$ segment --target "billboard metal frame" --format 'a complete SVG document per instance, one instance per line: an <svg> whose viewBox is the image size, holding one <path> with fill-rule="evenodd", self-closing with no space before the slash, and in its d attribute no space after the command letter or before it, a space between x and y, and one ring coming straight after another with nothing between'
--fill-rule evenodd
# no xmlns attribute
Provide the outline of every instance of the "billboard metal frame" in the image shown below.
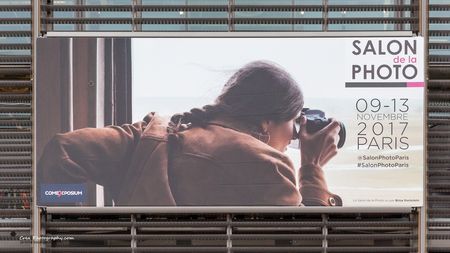
<svg viewBox="0 0 450 253"><path fill-rule="evenodd" d="M365 207L361 208L349 207L295 207L279 206L281 207L267 206L261 206L253 207L247 206L215 207L211 206L199 207L134 207L127 207L121 206L119 207L40 207L43 212L50 214L77 214L81 212L87 214L117 214L140 213L163 214L196 214L200 213L205 214L236 213L242 214L246 213L257 214L278 214L287 213L291 214L314 213L338 214L347 213L407 213L416 212L418 208L400 207L385 208L373 207Z"/></svg>
<svg viewBox="0 0 450 253"><path fill-rule="evenodd" d="M108 32L101 31L97 32L46 32L42 37L93 37L97 38L106 37L117 37L140 38L329 38L352 37L412 37L417 36L411 31L348 31L342 32L338 31L334 32Z"/></svg>
<svg viewBox="0 0 450 253"><path fill-rule="evenodd" d="M97 32L50 32L39 39L48 38L103 38L107 37L111 38L336 38L357 37L361 38L368 37L415 37L416 35L410 31L378 31L376 32ZM138 209L147 213L151 212L162 213L166 212L175 213L174 208L182 209L188 208L193 212L207 213L209 209L214 212L235 212L241 210L249 210L244 212L279 213L334 213L326 209L336 209L336 213L383 212L409 212L413 209L417 208L420 215L422 207L408 207L404 208L392 207L333 207L324 208L308 207L304 208L292 207L288 208L282 207L267 206L243 207L205 207L200 206L192 207L155 207L129 206L131 207L72 207L79 211L85 211L98 208L109 213L108 208L121 208L120 213L126 213L126 209L134 211ZM426 151L427 149L426 128L424 134L424 157L423 190L425 195L426 188ZM35 206L39 209L43 208L51 212L55 212L64 213L64 211L73 212L71 207L50 207L38 206L33 202ZM427 120L426 109L427 87L427 82L426 75L424 75L425 79L424 96L424 119ZM35 159L36 153L34 140L33 143L33 173L36 173L36 164ZM36 182L34 181L33 190L36 198ZM36 136L36 127L33 123L33 136ZM33 112L33 122L36 122L36 114ZM423 202L423 206L425 206L426 200L424 195ZM36 88L33 91L33 98L35 98ZM185 213L185 210L180 210L179 213ZM294 209L303 209L298 212ZM276 212L275 209L282 209ZM428 65L424 65L425 70ZM33 73L34 78L37 73Z"/></svg>
<svg viewBox="0 0 450 253"><path fill-rule="evenodd" d="M39 38L53 38L94 37L99 38L110 37L133 38L336 38L359 37L415 37L416 35L410 31L390 31L360 32L356 31L354 32L50 32ZM403 212L407 210L407 212L415 208L382 207L368 208L355 207L321 208L310 207L304 208L292 207L288 208L268 206L242 207L200 207L175 207L181 209L187 208L192 212L205 212L209 209L214 212L229 212L251 210L251 212L261 212L265 213L269 212L284 213L282 212L297 213L319 212L332 213L334 209L336 213L351 212L378 212ZM121 213L126 211L126 209L133 209L133 211L140 208L146 213L154 211L158 213L168 211L175 213L177 212L170 210L174 207L149 207L131 206L129 207L121 207ZM67 211L72 209L68 207L49 207L37 206L35 200L33 206L39 208L45 208L49 211L55 212L60 208ZM107 207L103 208L99 207L72 207L77 210L84 212L93 208L99 208L105 211L109 212ZM36 145L33 140L33 171L34 181L36 172L35 149ZM424 163L426 163L426 134L424 134ZM35 186L37 182L33 181L33 196L37 197ZM33 110L35 109L35 96L36 89L33 89ZM33 136L36 136L36 124L33 124ZM36 113L33 111L33 122L36 122ZM33 75L33 82L35 82L36 74L34 70ZM424 95L426 99L426 83ZM36 57L35 52L33 52L33 57ZM303 209L297 212L296 209ZM32 63L36 63L35 58ZM115 209L120 207L110 207ZM427 199L424 198L424 204Z"/></svg>
<svg viewBox="0 0 450 253"><path fill-rule="evenodd" d="M419 252L426 252L427 202L427 152L427 129L424 130L424 149L423 192L423 207L407 207L403 208L393 207L332 207L310 207L302 208L296 207L254 206L224 207L217 206L213 207L141 207L137 206L123 207L44 207L36 205L37 196L36 185L36 131L35 123L32 123L32 177L32 194L33 198L32 215L32 236L40 236L42 232L41 225L43 214L73 214L77 213L100 214L150 213L155 214L218 213L290 213L294 214L309 213L322 213L326 214L341 213L412 213L417 212L418 218L418 246ZM161 38L330 38L353 37L413 37L418 36L410 31L384 31L364 32L360 31L350 32L49 32L45 34L39 34L39 22L33 22L33 41L32 61L33 67L32 77L33 85L32 120L36 123L36 85L36 38L79 37L91 37L100 38L104 37ZM423 30L419 33L424 36L425 57L424 72L425 83L424 92L424 112L425 126L427 121L427 72L428 68L427 51L427 36ZM39 20L39 15L34 7L33 14L34 21ZM40 252L39 244L33 244L33 252ZM39 6L39 0L32 0L35 6Z"/></svg>

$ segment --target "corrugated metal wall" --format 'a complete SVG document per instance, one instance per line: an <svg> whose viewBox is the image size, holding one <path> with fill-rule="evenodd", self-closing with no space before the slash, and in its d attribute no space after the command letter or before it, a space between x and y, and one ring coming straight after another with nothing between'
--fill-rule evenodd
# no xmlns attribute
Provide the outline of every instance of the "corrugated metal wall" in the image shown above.
<svg viewBox="0 0 450 253"><path fill-rule="evenodd" d="M63 241L56 240L40 244L49 252L286 252L417 252L418 214L411 213L311 214L216 214L152 215L139 213L121 214L44 214L42 227L44 234L65 237ZM42 31L287 31L398 30L417 31L419 27L419 2L402 0L382 1L360 1L316 0L304 1L186 0L156 1L144 0L48 0L42 2ZM30 195L31 191L31 0L1 1L0 6L0 247L0 252L30 252L32 244L29 239L31 227ZM429 36L429 161L428 182L429 252L450 252L450 160L449 156L450 146L450 0L430 1Z"/></svg>
<svg viewBox="0 0 450 253"><path fill-rule="evenodd" d="M23 9L8 9L9 2L1 1L0 14L0 246L0 251L9 252L22 248L29 252L31 247L31 242L19 242L17 238L21 236L30 236L31 232L30 206L31 184L31 65L31 16L30 9L31 1L14 1L22 5ZM24 19L20 23L18 19Z"/></svg>
<svg viewBox="0 0 450 253"><path fill-rule="evenodd" d="M429 207L428 215L429 219L428 224L428 232L429 252L450 252L450 246L450 162L449 158L450 146L450 56L450 1L431 1L431 3L436 2L441 5L430 5L429 34L429 84L428 109L429 113L428 154L428 203Z"/></svg>

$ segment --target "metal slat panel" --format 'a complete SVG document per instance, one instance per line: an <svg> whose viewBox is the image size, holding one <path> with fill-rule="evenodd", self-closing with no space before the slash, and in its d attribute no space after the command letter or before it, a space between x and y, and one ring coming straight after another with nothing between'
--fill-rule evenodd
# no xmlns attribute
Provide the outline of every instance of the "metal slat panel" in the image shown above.
<svg viewBox="0 0 450 253"><path fill-rule="evenodd" d="M428 88L432 89L436 88L445 89L450 89L450 80L430 80L428 83Z"/></svg>
<svg viewBox="0 0 450 253"><path fill-rule="evenodd" d="M450 17L430 17L429 19L429 23L432 24L445 24L450 23Z"/></svg>
<svg viewBox="0 0 450 253"><path fill-rule="evenodd" d="M435 29L429 31L429 36L450 36L450 30L433 30Z"/></svg>
<svg viewBox="0 0 450 253"><path fill-rule="evenodd" d="M405 17L375 17L369 18L363 14L360 16L348 18L299 18L295 17L287 18L283 18L283 13L306 12L349 12L358 13L383 11L410 12L414 12L418 10L418 5L374 5L369 3L360 5L329 5L325 8L321 5L263 5L259 4L249 5L237 5L233 4L227 5L135 5L42 5L42 10L46 11L47 15L42 18L42 23L47 25L45 29L49 32L60 29L53 26L62 24L71 25L92 25L96 24L109 25L134 25L127 30L136 29L140 29L148 31L153 29L148 27L144 28L139 25L173 25L177 24L192 25L227 25L227 30L246 30L241 28L235 28L234 25L275 25L296 24L300 25L343 24L357 25L362 24L417 24L418 18L413 15L405 15ZM159 18L141 17L154 12L165 12L169 13L174 12L197 13L221 12L228 13L228 18L187 18L183 16L175 18ZM248 14L254 13L259 14L263 12L272 13L280 13L280 18L248 18L236 17L235 13ZM57 18L58 14L64 12L79 12L79 18ZM84 16L91 12L109 12L108 17L88 18ZM83 26L74 27L65 29L79 31ZM122 14L127 12L131 14L129 18L124 18ZM95 31L99 29L90 27L87 30ZM211 31L220 29L216 27L211 27ZM157 30L165 30L162 26Z"/></svg>
<svg viewBox="0 0 450 253"><path fill-rule="evenodd" d="M0 75L9 77L7 79L11 79L10 77L20 77L22 78L30 75L31 73L31 68L29 64L13 64L9 63L5 64L0 61Z"/></svg>
<svg viewBox="0 0 450 253"><path fill-rule="evenodd" d="M446 202L450 203L450 195L446 196L433 196L433 195L428 197L428 200L433 203L434 202L441 202L448 203Z"/></svg>
<svg viewBox="0 0 450 253"><path fill-rule="evenodd" d="M0 252L29 252L27 253L31 252L31 246L21 246L19 247L0 247Z"/></svg>
<svg viewBox="0 0 450 253"><path fill-rule="evenodd" d="M0 12L30 12L31 14L31 5L17 5L11 4L3 5L5 4L0 4Z"/></svg>
<svg viewBox="0 0 450 253"><path fill-rule="evenodd" d="M4 120L26 119L28 122L18 124L20 129L22 125L31 126L30 115L30 99L27 100L28 108L24 109L22 99L17 99L10 93L31 93L31 83L30 79L31 69L31 1L15 1L15 3L24 3L23 5L15 4L0 4L0 12L3 18L0 18L0 51L0 105L0 156L21 155L27 155L30 162L31 132L26 135L14 131L13 122ZM31 162L25 168L21 161L12 160L10 161L2 159L0 163L0 252L31 252L31 241L20 240L19 236L25 236L30 237L31 231L31 213L29 209L31 201ZM7 124L5 129L3 123ZM28 139L27 143L22 141ZM26 147L20 145L28 145ZM10 133L3 132L10 131Z"/></svg>
<svg viewBox="0 0 450 253"><path fill-rule="evenodd" d="M428 252L431 253L435 253L442 252L446 253L450 251L449 250L450 248L448 247L441 247L431 246L433 247L428 247Z"/></svg>
<svg viewBox="0 0 450 253"><path fill-rule="evenodd" d="M333 248L331 247L327 248L327 252L340 252L344 253L357 252L378 252L382 253L389 252L416 252L418 248L414 247L410 247L392 246L387 246L385 247L339 247Z"/></svg>
<svg viewBox="0 0 450 253"><path fill-rule="evenodd" d="M430 55L429 58L430 64L449 63L450 61L450 56L448 55Z"/></svg>
<svg viewBox="0 0 450 253"><path fill-rule="evenodd" d="M440 150L438 151L446 150L450 150L450 143L431 143L428 145L428 149L429 151Z"/></svg>
<svg viewBox="0 0 450 253"><path fill-rule="evenodd" d="M431 218L450 218L450 208L431 208L428 213Z"/></svg>
<svg viewBox="0 0 450 253"><path fill-rule="evenodd" d="M433 12L434 11L450 11L450 4L430 4L429 7L429 11Z"/></svg>
<svg viewBox="0 0 450 253"><path fill-rule="evenodd" d="M444 234L437 232L432 232L428 235L428 239L431 240L450 240L450 233L446 234Z"/></svg>
<svg viewBox="0 0 450 253"><path fill-rule="evenodd" d="M26 44L13 43L9 44L0 44L0 50L31 50L31 44Z"/></svg>
<svg viewBox="0 0 450 253"><path fill-rule="evenodd" d="M96 243L97 247L88 248L90 252L101 252L107 249L103 245L110 245L114 241L114 246L109 248L111 251L129 249L121 246L131 240L137 241L135 252L197 252L214 250L221 251L227 251L225 241L232 240L232 245L229 249L233 252L306 252L323 251L322 241L327 239L329 243L342 245L329 245L327 249L338 252L397 252L413 252L416 248L408 246L385 247L365 244L374 240L382 240L402 243L408 245L410 241L416 239L410 225L417 223L408 218L409 214L386 215L381 221L382 214L366 214L362 216L351 214L343 214L329 217L329 221L323 220L322 214L228 214L232 218L225 221L223 215L217 214L208 216L183 214L159 215L139 214L136 222L126 214L102 216L101 214L93 215L84 215L75 213L70 215L60 214L46 215L49 219L44 225L48 236L72 237L79 241L90 242L89 245ZM81 251L81 247L73 247L68 244L58 244L47 245L46 249L52 252L67 251L76 252ZM332 234L322 235L322 229L325 225ZM131 227L137 228L137 234L133 235L129 233ZM343 218L347 221L338 221ZM231 234L225 233L232 230ZM96 235L103 231L101 235ZM105 234L109 232L115 234ZM82 235L78 234L83 231Z"/></svg>
<svg viewBox="0 0 450 253"><path fill-rule="evenodd" d="M0 33L0 37L31 37L31 32L29 31L16 31L10 30L12 31L1 30Z"/></svg>
<svg viewBox="0 0 450 253"><path fill-rule="evenodd" d="M75 5L47 5L43 4L41 8L46 11L66 12L81 11L79 12L98 11L121 12L133 12L131 11L151 12L155 11L160 12L186 11L197 12L210 12L219 11L223 12L228 11L263 12L281 12L304 11L323 11L324 7L321 5L230 5L232 6L224 5L156 5ZM357 12L372 11L408 11L417 10L418 7L413 5L373 5L369 4L367 5L327 5L328 11L353 11ZM445 8L445 5L436 5L431 8L438 9Z"/></svg>
<svg viewBox="0 0 450 253"><path fill-rule="evenodd" d="M450 49L450 43L444 42L430 42L429 45L429 49Z"/></svg>
<svg viewBox="0 0 450 253"><path fill-rule="evenodd" d="M0 55L0 63L30 63L31 61L31 56L29 55Z"/></svg>
<svg viewBox="0 0 450 253"><path fill-rule="evenodd" d="M430 80L437 80L446 79L450 79L450 62L447 63L435 64L434 65L430 63L431 65L428 71L429 72Z"/></svg>
<svg viewBox="0 0 450 253"><path fill-rule="evenodd" d="M0 24L7 25L25 24L31 25L31 19L29 18L0 18Z"/></svg>
<svg viewBox="0 0 450 253"><path fill-rule="evenodd" d="M322 247L272 247L266 246L264 247L233 247L233 252L252 252L256 253L263 252L301 252L310 253L317 252L321 253L325 249ZM408 253L417 251L417 248L411 247L391 246L393 247L328 247L326 252L343 252L347 253L354 252L404 252ZM133 249L133 252L163 252L167 253L184 252L228 252L226 248L222 247L196 247L195 246L182 248L176 247L145 247ZM131 252L132 248L125 247L63 247L61 248L54 248L46 249L47 252Z"/></svg>
<svg viewBox="0 0 450 253"><path fill-rule="evenodd" d="M30 218L31 214L31 210L27 209L23 210L19 209L0 209L0 217L3 218Z"/></svg>
<svg viewBox="0 0 450 253"><path fill-rule="evenodd" d="M111 17L105 18L57 18L50 17L42 19L44 24L131 24L209 24L228 24L230 19L226 18L182 18L184 17L176 18L118 18L120 17L112 18ZM232 18L231 21L234 24L323 24L323 18ZM410 24L417 23L417 18L375 18L355 17L353 18L328 18L328 24Z"/></svg>
<svg viewBox="0 0 450 253"><path fill-rule="evenodd" d="M335 4L327 6L329 12L330 11L350 11L367 12L388 11L413 11L418 9L418 6L414 5L402 4L400 5L396 4L390 5L392 4L373 5L369 3L368 4L354 5L349 4L347 5L335 5Z"/></svg>
<svg viewBox="0 0 450 253"><path fill-rule="evenodd" d="M429 97L430 102L434 102L438 100L445 101L443 102L449 101L450 97L450 93L446 93L438 90L429 90L428 95L428 99Z"/></svg>

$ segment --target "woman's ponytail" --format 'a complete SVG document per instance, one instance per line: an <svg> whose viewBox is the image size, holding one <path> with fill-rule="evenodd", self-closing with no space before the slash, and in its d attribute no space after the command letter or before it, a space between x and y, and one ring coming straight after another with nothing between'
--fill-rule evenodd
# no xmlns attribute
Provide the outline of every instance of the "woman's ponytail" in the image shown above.
<svg viewBox="0 0 450 253"><path fill-rule="evenodd" d="M224 111L220 105L214 104L216 105L207 105L201 108L194 108L187 112L176 114L171 117L170 121L170 125L177 131L183 130L189 126L193 125L196 126L202 126L206 124L211 118Z"/></svg>

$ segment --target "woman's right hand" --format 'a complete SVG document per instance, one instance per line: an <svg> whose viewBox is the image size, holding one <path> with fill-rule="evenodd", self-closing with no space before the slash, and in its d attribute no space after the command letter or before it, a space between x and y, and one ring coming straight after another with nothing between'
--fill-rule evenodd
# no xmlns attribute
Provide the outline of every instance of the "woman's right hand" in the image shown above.
<svg viewBox="0 0 450 253"><path fill-rule="evenodd" d="M327 162L337 154L337 144L339 140L339 133L340 129L339 122L331 118L331 123L319 131L313 134L307 133L306 128L306 117L301 115L299 137L300 142L301 162L301 166L308 165L313 165L316 167L322 168Z"/></svg>

